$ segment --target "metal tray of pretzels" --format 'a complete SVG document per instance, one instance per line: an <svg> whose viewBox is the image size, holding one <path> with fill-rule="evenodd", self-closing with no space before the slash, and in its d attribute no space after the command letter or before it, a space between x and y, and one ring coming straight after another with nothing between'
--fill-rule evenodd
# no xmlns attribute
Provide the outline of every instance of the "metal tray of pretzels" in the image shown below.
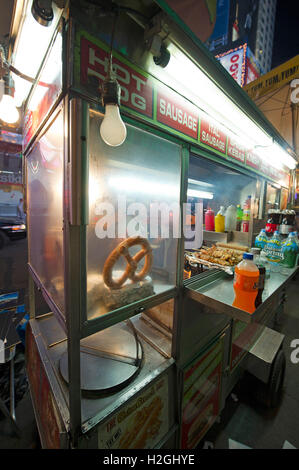
<svg viewBox="0 0 299 470"><path fill-rule="evenodd" d="M244 250L228 248L222 246L214 245L211 247L207 247L203 246L200 250L186 251L185 254L187 261L192 265L196 264L200 264L214 269L217 268L222 270L226 272L227 274L232 275L234 274L234 268L243 258L243 253L248 250L244 247Z"/></svg>

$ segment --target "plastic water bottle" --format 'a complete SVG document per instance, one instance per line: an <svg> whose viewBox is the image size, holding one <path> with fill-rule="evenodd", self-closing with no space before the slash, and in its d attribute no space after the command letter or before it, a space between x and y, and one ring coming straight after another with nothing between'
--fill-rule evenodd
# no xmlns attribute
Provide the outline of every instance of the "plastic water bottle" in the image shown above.
<svg viewBox="0 0 299 470"><path fill-rule="evenodd" d="M264 229L262 229L255 239L255 247L259 248L262 250L263 250L268 241L267 235L266 234L266 230Z"/></svg>
<svg viewBox="0 0 299 470"><path fill-rule="evenodd" d="M281 268L281 264L283 260L282 245L282 241L281 239L278 231L275 231L273 237L270 239L268 239L267 243L264 248L268 262L271 264L271 270L274 272L279 272Z"/></svg>
<svg viewBox="0 0 299 470"><path fill-rule="evenodd" d="M299 247L296 239L295 232L291 232L288 237L284 242L282 246L283 260L283 266L287 268L294 268L296 264L297 256L299 252Z"/></svg>

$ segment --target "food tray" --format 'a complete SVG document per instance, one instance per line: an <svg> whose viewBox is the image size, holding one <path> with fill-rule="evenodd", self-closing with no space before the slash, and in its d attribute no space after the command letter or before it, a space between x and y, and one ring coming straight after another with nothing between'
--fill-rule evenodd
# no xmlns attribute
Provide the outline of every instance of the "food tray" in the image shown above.
<svg viewBox="0 0 299 470"><path fill-rule="evenodd" d="M216 269L215 268L219 269L223 271L229 275L234 275L234 270L235 266L225 266L215 263L200 259L201 258L196 257L191 253L185 252L185 256L189 263L194 265L195 264L200 265L198 264L204 265L212 269Z"/></svg>

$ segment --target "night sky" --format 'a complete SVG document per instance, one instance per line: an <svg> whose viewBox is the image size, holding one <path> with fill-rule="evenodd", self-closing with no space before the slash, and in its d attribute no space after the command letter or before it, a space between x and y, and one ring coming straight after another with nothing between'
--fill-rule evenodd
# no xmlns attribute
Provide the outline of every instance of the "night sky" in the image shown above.
<svg viewBox="0 0 299 470"><path fill-rule="evenodd" d="M273 68L299 54L299 4L298 0L277 0L276 18L273 49L272 68Z"/></svg>

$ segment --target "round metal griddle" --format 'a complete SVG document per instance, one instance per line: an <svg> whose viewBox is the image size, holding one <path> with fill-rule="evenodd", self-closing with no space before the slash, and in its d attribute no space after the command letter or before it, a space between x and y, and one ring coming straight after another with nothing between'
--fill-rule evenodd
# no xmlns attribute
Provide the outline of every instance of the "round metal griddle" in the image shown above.
<svg viewBox="0 0 299 470"><path fill-rule="evenodd" d="M130 327L125 323L118 324L106 330L97 333L81 341L81 350L80 354L81 368L81 390L86 394L99 395L117 392L129 384L139 372L141 367L143 356L143 349L132 324L129 322ZM60 372L64 380L69 384L68 363L68 355L66 350L61 357L59 362Z"/></svg>

